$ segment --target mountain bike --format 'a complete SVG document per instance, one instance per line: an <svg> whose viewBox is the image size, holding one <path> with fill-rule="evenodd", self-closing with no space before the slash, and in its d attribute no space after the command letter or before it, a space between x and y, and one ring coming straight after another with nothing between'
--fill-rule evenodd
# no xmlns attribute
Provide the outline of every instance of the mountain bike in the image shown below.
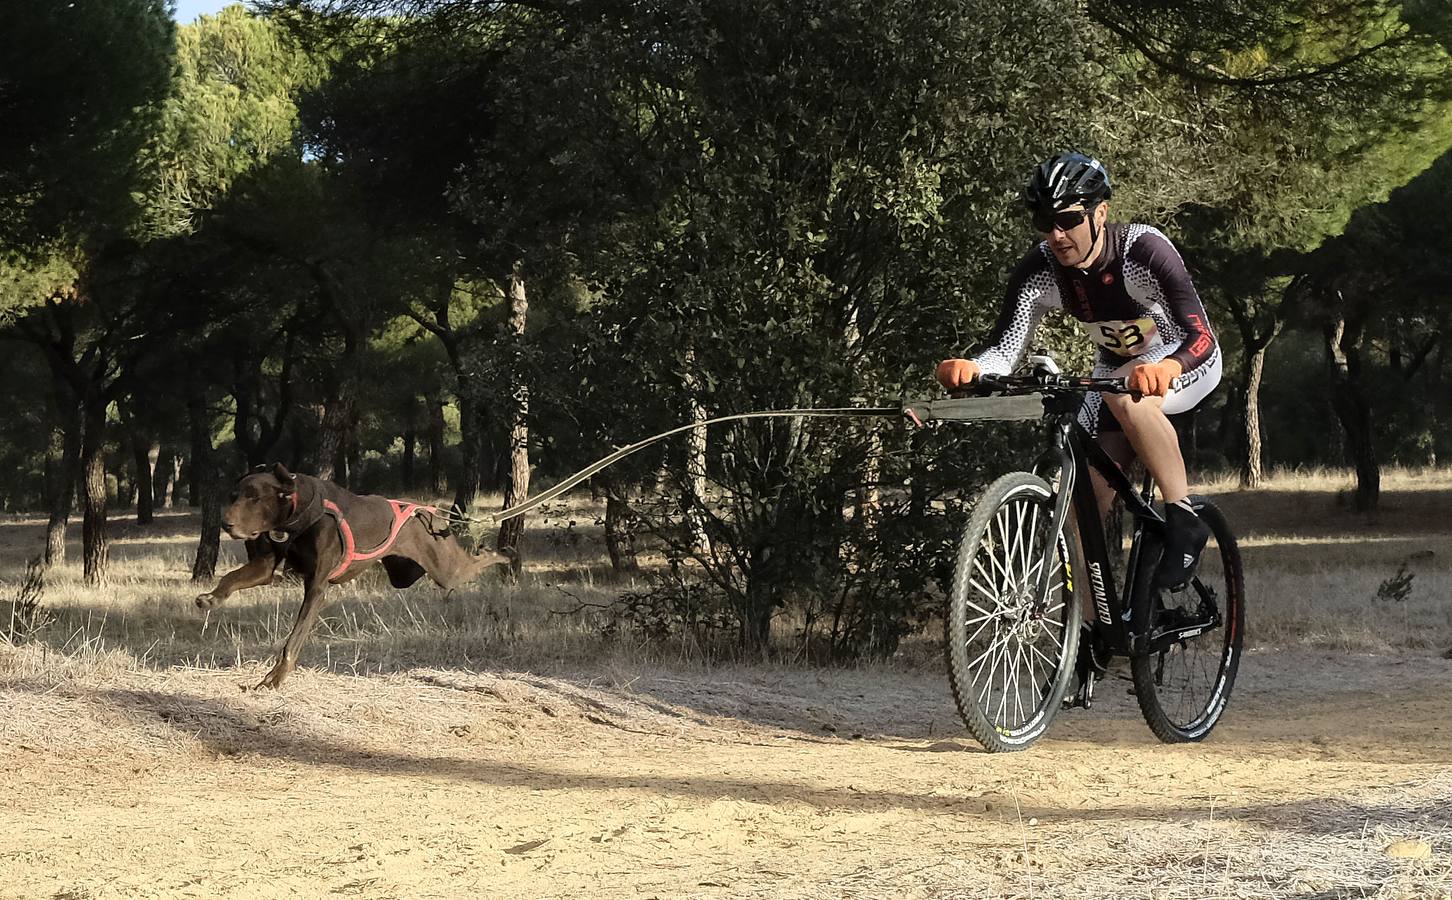
<svg viewBox="0 0 1452 900"><path fill-rule="evenodd" d="M1233 687L1243 643L1245 592L1240 552L1224 515L1206 497L1191 496L1192 506L1213 532L1194 577L1182 590L1153 590L1151 580L1159 559L1165 521L1153 505L1154 482L1147 474L1139 489L1076 420L1087 392L1130 393L1125 379L1063 376L1043 357L1035 357L1037 368L1029 374L981 377L975 386L977 395L909 404L904 411L919 422L1041 419L1046 426L1047 447L1032 471L1011 472L993 481L978 497L962 536L948 597L945 636L949 681L967 730L990 752L1025 750L1046 732L1074 683L1070 704L1091 707L1096 683L1115 656L1128 657L1139 708L1153 733L1167 743L1204 740L1221 718ZM1110 546L1088 472L1092 465L1115 491L1128 517L1128 545ZM1094 623L1082 648L1080 624L1088 610ZM1117 586L1116 568L1123 572L1123 588Z"/></svg>

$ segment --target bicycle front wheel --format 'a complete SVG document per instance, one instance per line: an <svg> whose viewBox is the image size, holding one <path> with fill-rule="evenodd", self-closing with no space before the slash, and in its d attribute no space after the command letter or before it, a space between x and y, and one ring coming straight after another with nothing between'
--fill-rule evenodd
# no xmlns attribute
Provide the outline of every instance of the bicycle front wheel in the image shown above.
<svg viewBox="0 0 1452 900"><path fill-rule="evenodd" d="M1053 535L1054 494L1046 482L1033 474L1020 472L1003 476L986 488L977 502L961 541L948 602L945 640L949 679L957 706L970 733L992 753L1026 749L1046 731L1060 705L1076 659L1081 613L1073 578L1081 571L1078 535L1071 521L1058 531L1057 546L1046 568L1044 550ZM1038 601L1046 579L1048 587L1046 600Z"/></svg>
<svg viewBox="0 0 1452 900"><path fill-rule="evenodd" d="M1198 570L1186 591L1175 593L1150 589L1152 562L1148 554L1134 590L1133 618L1143 644L1132 656L1131 667L1138 704L1151 731L1165 743L1202 741L1219 721L1228 702L1238 668L1243 641L1245 606L1244 578L1238 546L1222 513L1207 498L1192 496L1191 504L1213 533L1202 554Z"/></svg>

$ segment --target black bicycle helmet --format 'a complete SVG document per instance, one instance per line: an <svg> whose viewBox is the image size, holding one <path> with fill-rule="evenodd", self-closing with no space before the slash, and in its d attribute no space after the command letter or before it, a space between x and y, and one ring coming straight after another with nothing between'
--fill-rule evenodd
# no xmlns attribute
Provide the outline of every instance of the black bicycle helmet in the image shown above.
<svg viewBox="0 0 1452 900"><path fill-rule="evenodd" d="M1077 203L1087 208L1112 197L1112 187L1107 170L1098 160L1078 152L1067 152L1046 160L1035 168L1023 192L1024 202L1031 212L1055 213Z"/></svg>

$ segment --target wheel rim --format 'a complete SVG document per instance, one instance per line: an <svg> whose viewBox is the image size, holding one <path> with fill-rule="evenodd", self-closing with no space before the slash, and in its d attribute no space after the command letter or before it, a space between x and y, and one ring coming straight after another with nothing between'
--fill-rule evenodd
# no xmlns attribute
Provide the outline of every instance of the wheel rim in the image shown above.
<svg viewBox="0 0 1452 900"><path fill-rule="evenodd" d="M1036 604L1037 586L1050 516L1043 510L1044 499L1020 494L1003 501L980 540L968 565L965 581L965 672L969 693L987 721L1000 735L1011 736L1033 728L1046 715L1062 660L1066 614L1071 601L1063 560L1068 555L1061 535L1045 605Z"/></svg>
<svg viewBox="0 0 1452 900"><path fill-rule="evenodd" d="M1221 618L1220 624L1188 640L1171 646L1154 658L1154 681L1160 708L1171 726L1193 737L1213 726L1227 699L1226 676L1231 660L1235 608L1231 605L1239 602L1225 576L1228 566L1213 535L1203 551L1195 582L1213 591L1214 602ZM1200 615L1202 596L1193 586L1177 594L1162 591L1158 597L1164 611L1157 613L1157 620L1178 616L1188 619Z"/></svg>

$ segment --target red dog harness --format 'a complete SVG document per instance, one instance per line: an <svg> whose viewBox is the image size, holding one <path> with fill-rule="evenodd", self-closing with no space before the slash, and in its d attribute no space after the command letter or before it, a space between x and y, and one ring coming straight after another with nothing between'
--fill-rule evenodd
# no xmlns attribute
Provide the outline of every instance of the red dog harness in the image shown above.
<svg viewBox="0 0 1452 900"><path fill-rule="evenodd" d="M439 513L436 507L395 500L387 500L393 510L394 518L388 537L373 551L357 552L353 531L339 507L330 500L323 499L324 509L337 520L343 543L344 554L342 559L327 577L330 582L345 572L353 563L375 559L386 554L396 541L403 527L414 514L421 512Z"/></svg>

